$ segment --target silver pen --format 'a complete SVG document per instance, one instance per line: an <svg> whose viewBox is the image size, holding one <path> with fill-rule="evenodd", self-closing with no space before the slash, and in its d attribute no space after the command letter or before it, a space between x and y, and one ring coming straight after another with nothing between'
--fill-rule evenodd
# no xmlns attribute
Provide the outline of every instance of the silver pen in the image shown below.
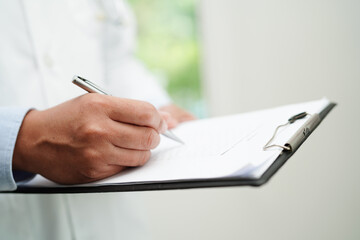
<svg viewBox="0 0 360 240"><path fill-rule="evenodd" d="M75 75L72 80L72 84L73 83L78 86L90 93L97 93L105 95L109 95L109 94L105 92L105 91L95 84L88 80L81 77ZM184 144L185 143L172 132L169 130L168 130L164 133L161 134L169 138L182 144Z"/></svg>

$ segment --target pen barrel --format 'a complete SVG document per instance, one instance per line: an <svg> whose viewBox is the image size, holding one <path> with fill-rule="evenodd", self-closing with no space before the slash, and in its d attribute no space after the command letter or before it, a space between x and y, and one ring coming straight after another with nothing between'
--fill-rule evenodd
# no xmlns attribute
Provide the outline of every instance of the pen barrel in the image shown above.
<svg viewBox="0 0 360 240"><path fill-rule="evenodd" d="M74 76L72 82L76 85L90 93L97 93L105 95L109 95L109 94L105 92L105 91L95 84L86 79L82 78L78 76Z"/></svg>
<svg viewBox="0 0 360 240"><path fill-rule="evenodd" d="M290 151L293 151L297 149L319 124L321 121L319 114L315 113L317 114L312 114L311 116L286 143L285 146L290 148Z"/></svg>

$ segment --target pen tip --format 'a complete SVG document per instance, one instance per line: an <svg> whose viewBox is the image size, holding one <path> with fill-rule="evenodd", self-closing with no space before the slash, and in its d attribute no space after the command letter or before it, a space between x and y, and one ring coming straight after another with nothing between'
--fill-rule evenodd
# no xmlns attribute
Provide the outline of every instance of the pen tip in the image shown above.
<svg viewBox="0 0 360 240"><path fill-rule="evenodd" d="M185 142L183 141L172 132L172 131L169 130L164 133L162 134L165 136L175 141L184 145L185 145Z"/></svg>

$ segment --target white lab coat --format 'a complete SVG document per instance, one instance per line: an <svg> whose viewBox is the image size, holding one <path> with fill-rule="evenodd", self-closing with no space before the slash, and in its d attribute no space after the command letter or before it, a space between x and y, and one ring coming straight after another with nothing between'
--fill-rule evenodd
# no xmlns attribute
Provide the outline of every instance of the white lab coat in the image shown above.
<svg viewBox="0 0 360 240"><path fill-rule="evenodd" d="M154 78L133 55L135 44L135 30L134 17L126 4L120 0L65 0L61 1L47 0L26 0L10 1L0 0L0 106L26 106L40 109L51 107L85 92L72 84L70 79L76 74L98 83L114 95L119 96L147 100L158 107L170 103L166 94L156 83ZM62 239L145 239L143 219L139 214L136 194L115 193L109 194L62 195L0 195L0 239ZM130 207L129 198L134 206Z"/></svg>

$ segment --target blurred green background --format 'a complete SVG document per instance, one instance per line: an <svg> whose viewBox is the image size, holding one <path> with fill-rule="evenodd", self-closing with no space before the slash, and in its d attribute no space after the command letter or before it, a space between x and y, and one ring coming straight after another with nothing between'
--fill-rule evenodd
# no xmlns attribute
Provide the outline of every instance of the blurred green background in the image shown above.
<svg viewBox="0 0 360 240"><path fill-rule="evenodd" d="M138 27L138 45L137 54L140 59L143 60L150 70L156 74L164 87L165 87L175 103L187 109L199 117L204 117L205 113L205 105L202 96L199 66L199 48L197 36L197 25L196 10L197 0L129 0L137 17Z"/></svg>

